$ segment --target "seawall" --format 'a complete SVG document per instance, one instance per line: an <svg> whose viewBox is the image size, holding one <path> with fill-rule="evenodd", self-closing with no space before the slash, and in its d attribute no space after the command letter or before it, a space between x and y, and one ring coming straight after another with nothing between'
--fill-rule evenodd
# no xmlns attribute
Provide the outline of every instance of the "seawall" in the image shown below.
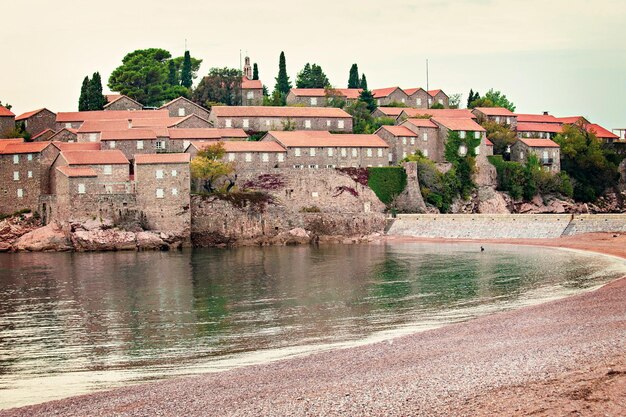
<svg viewBox="0 0 626 417"><path fill-rule="evenodd" d="M387 234L391 236L403 236L441 238L475 239L550 238L596 232L626 232L626 214L589 214L579 215L565 214L561 215L553 214L449 214L404 214L398 216L388 228Z"/></svg>

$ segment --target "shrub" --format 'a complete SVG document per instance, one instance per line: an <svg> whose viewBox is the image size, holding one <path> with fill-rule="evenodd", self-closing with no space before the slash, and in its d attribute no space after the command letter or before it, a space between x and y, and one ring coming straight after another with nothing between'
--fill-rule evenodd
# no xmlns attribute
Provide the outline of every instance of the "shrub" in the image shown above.
<svg viewBox="0 0 626 417"><path fill-rule="evenodd" d="M403 192L407 184L407 178L406 173L403 167L371 167L367 169L368 173L368 185L382 202L388 205L401 193Z"/></svg>
<svg viewBox="0 0 626 417"><path fill-rule="evenodd" d="M338 172L339 172L348 176L354 181L362 185L367 186L368 184L369 173L366 168L346 167L343 168L336 168Z"/></svg>
<svg viewBox="0 0 626 417"><path fill-rule="evenodd" d="M320 208L316 206L312 205L314 206L304 207L300 208L300 212L307 213L317 213L321 212Z"/></svg>

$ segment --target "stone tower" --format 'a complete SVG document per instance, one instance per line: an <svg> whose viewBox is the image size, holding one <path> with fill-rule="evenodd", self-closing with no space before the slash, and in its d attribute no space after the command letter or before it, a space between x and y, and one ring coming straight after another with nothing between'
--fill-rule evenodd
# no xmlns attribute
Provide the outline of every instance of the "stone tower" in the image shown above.
<svg viewBox="0 0 626 417"><path fill-rule="evenodd" d="M249 79L252 79L252 68L250 64L250 59L247 55L244 59L243 75Z"/></svg>

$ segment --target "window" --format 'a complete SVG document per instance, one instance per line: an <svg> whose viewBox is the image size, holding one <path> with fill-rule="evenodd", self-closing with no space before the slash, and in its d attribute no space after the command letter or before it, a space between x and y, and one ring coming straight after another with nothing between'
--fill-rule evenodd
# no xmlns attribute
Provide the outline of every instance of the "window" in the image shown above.
<svg viewBox="0 0 626 417"><path fill-rule="evenodd" d="M112 148L112 149L116 147L116 145L115 141L110 141L109 144L110 148Z"/></svg>
<svg viewBox="0 0 626 417"><path fill-rule="evenodd" d="M159 189L161 188L157 189L156 190L156 198L164 198L164 189Z"/></svg>
<svg viewBox="0 0 626 417"><path fill-rule="evenodd" d="M173 196L177 196L178 195L178 191L177 188L172 188L172 190L171 191Z"/></svg>
<svg viewBox="0 0 626 417"><path fill-rule="evenodd" d="M244 128L248 128L249 126L249 119L243 119L243 126Z"/></svg>
<svg viewBox="0 0 626 417"><path fill-rule="evenodd" d="M316 156L316 148L310 148L310 153L309 151L310 156Z"/></svg>
<svg viewBox="0 0 626 417"><path fill-rule="evenodd" d="M89 136L89 141L91 142L95 142L97 139L97 133L90 133Z"/></svg>
<svg viewBox="0 0 626 417"><path fill-rule="evenodd" d="M393 161L393 153L389 152L391 153L388 153L388 161L391 162Z"/></svg>
<svg viewBox="0 0 626 417"><path fill-rule="evenodd" d="M329 127L331 126L331 120L327 120L326 122L326 126Z"/></svg>
<svg viewBox="0 0 626 417"><path fill-rule="evenodd" d="M405 145L407 144L407 139L406 137L402 137L402 144Z"/></svg>
<svg viewBox="0 0 626 417"><path fill-rule="evenodd" d="M466 131L459 131L459 135L461 139L464 139L466 136Z"/></svg>
<svg viewBox="0 0 626 417"><path fill-rule="evenodd" d="M171 176L173 177L177 177L177 170L171 170Z"/></svg>
<svg viewBox="0 0 626 417"><path fill-rule="evenodd" d="M443 99L439 98L441 99L438 99L439 104L443 104L441 105L445 104L443 103Z"/></svg>
<svg viewBox="0 0 626 417"><path fill-rule="evenodd" d="M232 127L232 120L230 119L225 119L225 127L230 128Z"/></svg>
<svg viewBox="0 0 626 417"><path fill-rule="evenodd" d="M301 156L301 149L299 148L294 148L294 155L297 157Z"/></svg>
<svg viewBox="0 0 626 417"><path fill-rule="evenodd" d="M269 119L267 119L266 122L266 126L270 126L271 123Z"/></svg>
<svg viewBox="0 0 626 417"><path fill-rule="evenodd" d="M85 194L86 190L85 184L81 183L79 183L78 186L78 194Z"/></svg>
<svg viewBox="0 0 626 417"><path fill-rule="evenodd" d="M428 140L428 133L424 132L423 135L423 140L426 141Z"/></svg>
<svg viewBox="0 0 626 417"><path fill-rule="evenodd" d="M377 151L377 156L379 157L383 157L383 150L384 149L380 148Z"/></svg>
<svg viewBox="0 0 626 417"><path fill-rule="evenodd" d="M233 152L229 153L228 154L228 160L230 161L234 161L236 156L235 153L231 153Z"/></svg>
<svg viewBox="0 0 626 417"><path fill-rule="evenodd" d="M422 154L426 157L428 157L428 149L424 149L422 152Z"/></svg>
<svg viewBox="0 0 626 417"><path fill-rule="evenodd" d="M179 108L178 111L178 116L180 117L185 116L185 108Z"/></svg>
<svg viewBox="0 0 626 417"><path fill-rule="evenodd" d="M474 133L474 138L476 139L480 139L481 137L481 132L477 131L475 132Z"/></svg>
<svg viewBox="0 0 626 417"><path fill-rule="evenodd" d="M305 127L306 129L310 129L311 127L311 121L309 120L305 120Z"/></svg>
<svg viewBox="0 0 626 417"><path fill-rule="evenodd" d="M277 153L277 158L279 162L283 162L284 160L284 155L283 153L279 153L278 155Z"/></svg>
<svg viewBox="0 0 626 417"><path fill-rule="evenodd" d="M19 155L13 155L13 163L15 164L19 164Z"/></svg>
<svg viewBox="0 0 626 417"><path fill-rule="evenodd" d="M367 157L372 157L373 153L372 155L372 148L367 148Z"/></svg>
<svg viewBox="0 0 626 417"><path fill-rule="evenodd" d="M344 127L344 121L342 120L338 120L338 127L339 129L343 129Z"/></svg>
<svg viewBox="0 0 626 417"><path fill-rule="evenodd" d="M13 174L13 179L14 181L18 181L19 179L19 173L18 171L14 171Z"/></svg>
<svg viewBox="0 0 626 417"><path fill-rule="evenodd" d="M252 153L249 153L249 152L245 154L245 161L247 162L251 162L252 160Z"/></svg>
<svg viewBox="0 0 626 417"><path fill-rule="evenodd" d="M319 197L319 193L317 192L312 192L311 195L313 198L317 198Z"/></svg>
<svg viewBox="0 0 626 417"><path fill-rule="evenodd" d="M429 106L432 105L432 98L429 98L428 100L428 104Z"/></svg>
<svg viewBox="0 0 626 417"><path fill-rule="evenodd" d="M33 178L33 173L32 171L28 171L27 173L27 177L29 178Z"/></svg>
<svg viewBox="0 0 626 417"><path fill-rule="evenodd" d="M19 198L23 198L23 189L19 188L21 189L17 189L17 197Z"/></svg>
<svg viewBox="0 0 626 417"><path fill-rule="evenodd" d="M380 99L378 99L376 100L377 106L380 106L381 102L380 104Z"/></svg>
<svg viewBox="0 0 626 417"><path fill-rule="evenodd" d="M113 193L113 189L111 185L106 185L105 188L105 193L107 194L111 194Z"/></svg>
<svg viewBox="0 0 626 417"><path fill-rule="evenodd" d="M104 165L103 167L103 171L104 175L112 175L112 165Z"/></svg>
<svg viewBox="0 0 626 417"><path fill-rule="evenodd" d="M262 153L262 161L264 162L268 162L269 160L269 154L267 153Z"/></svg>
<svg viewBox="0 0 626 417"><path fill-rule="evenodd" d="M342 157L346 157L347 156L347 152L346 148L341 148L341 155Z"/></svg>
<svg viewBox="0 0 626 417"><path fill-rule="evenodd" d="M70 123L65 123L64 127L68 129L72 128L72 124Z"/></svg>
<svg viewBox="0 0 626 417"><path fill-rule="evenodd" d="M358 153L357 149L356 148L352 148L352 157L357 157Z"/></svg>
<svg viewBox="0 0 626 417"><path fill-rule="evenodd" d="M459 147L458 154L463 157L467 154L467 147L464 145L460 145Z"/></svg>
<svg viewBox="0 0 626 417"><path fill-rule="evenodd" d="M28 161L32 161L33 159L33 155L31 154L27 154L27 159Z"/></svg>
<svg viewBox="0 0 626 417"><path fill-rule="evenodd" d="M402 156L403 159L407 157L407 155L406 151L403 151Z"/></svg>
<svg viewBox="0 0 626 417"><path fill-rule="evenodd" d="M254 92L252 91L247 91L246 95L247 99L254 99Z"/></svg>
<svg viewBox="0 0 626 417"><path fill-rule="evenodd" d="M414 145L415 143L415 138L413 137L411 137L410 141L411 145Z"/></svg>
<svg viewBox="0 0 626 417"><path fill-rule="evenodd" d="M328 148L328 156L331 157L332 157L334 153L333 148Z"/></svg>
<svg viewBox="0 0 626 417"><path fill-rule="evenodd" d="M316 106L317 104L317 98L315 97L311 97L310 100L310 105L312 106Z"/></svg>
<svg viewBox="0 0 626 417"><path fill-rule="evenodd" d="M188 140L184 140L183 143L183 151L184 151L189 147L190 143L190 141Z"/></svg>
<svg viewBox="0 0 626 417"><path fill-rule="evenodd" d="M136 147L139 151L140 150L144 149L144 144L142 140L139 140L138 142L137 140Z"/></svg>
<svg viewBox="0 0 626 417"><path fill-rule="evenodd" d="M524 159L524 155L523 151L520 151L519 156L520 154L520 160L523 160Z"/></svg>
<svg viewBox="0 0 626 417"><path fill-rule="evenodd" d="M510 117L507 117L506 120L506 124L510 125L511 124L510 121Z"/></svg>
<svg viewBox="0 0 626 417"><path fill-rule="evenodd" d="M421 98L417 98L416 100L416 104L417 106L421 106L422 105L422 101Z"/></svg>
<svg viewBox="0 0 626 417"><path fill-rule="evenodd" d="M155 148L158 150L162 150L165 149L165 142L163 141L157 140L155 144Z"/></svg>
<svg viewBox="0 0 626 417"><path fill-rule="evenodd" d="M164 174L163 170L159 169L160 170L156 170L155 173L156 179L163 179L164 175Z"/></svg>
<svg viewBox="0 0 626 417"><path fill-rule="evenodd" d="M480 146L476 146L474 150L476 155L479 155L480 153Z"/></svg>
<svg viewBox="0 0 626 417"><path fill-rule="evenodd" d="M495 116L495 121L496 123L500 123L500 118L499 116Z"/></svg>

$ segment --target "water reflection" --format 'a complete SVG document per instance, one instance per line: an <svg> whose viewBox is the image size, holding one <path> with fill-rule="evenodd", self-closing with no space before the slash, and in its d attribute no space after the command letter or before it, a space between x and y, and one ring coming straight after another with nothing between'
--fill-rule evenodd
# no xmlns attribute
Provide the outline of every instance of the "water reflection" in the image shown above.
<svg viewBox="0 0 626 417"><path fill-rule="evenodd" d="M7 407L114 386L129 380L138 381L220 367L225 357L236 363L241 354L299 346L310 346L363 339L373 333L403 327L410 323L447 322L509 307L520 300L570 293L602 283L622 273L609 258L550 249L494 246L482 254L475 245L398 244L393 245L269 248L245 248L234 250L200 250L176 253L0 254L0 407Z"/></svg>

